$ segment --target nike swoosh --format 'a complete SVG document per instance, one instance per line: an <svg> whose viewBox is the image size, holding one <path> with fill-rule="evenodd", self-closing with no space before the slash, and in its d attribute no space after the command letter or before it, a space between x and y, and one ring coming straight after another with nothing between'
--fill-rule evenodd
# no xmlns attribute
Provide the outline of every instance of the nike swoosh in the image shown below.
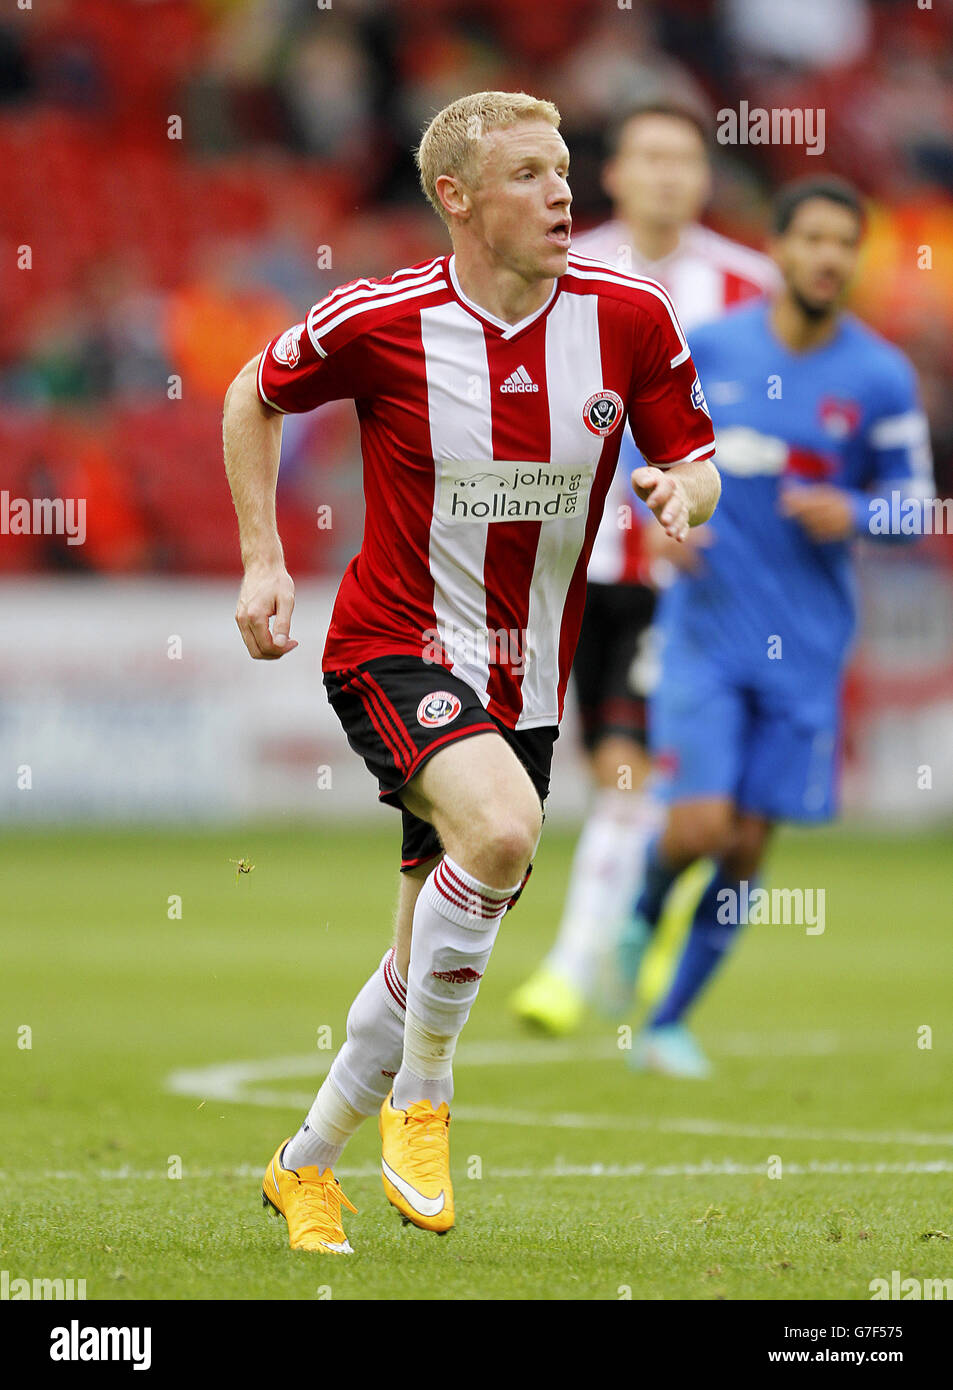
<svg viewBox="0 0 953 1390"><path fill-rule="evenodd" d="M417 1213L423 1216L432 1217L440 1213L445 1205L445 1194L442 1190L437 1198L426 1198L390 1168L388 1164L382 1159L382 1170L384 1175Z"/></svg>
<svg viewBox="0 0 953 1390"><path fill-rule="evenodd" d="M322 1241L321 1243L325 1249L335 1253L353 1253L353 1249L346 1238L343 1242L337 1243Z"/></svg>

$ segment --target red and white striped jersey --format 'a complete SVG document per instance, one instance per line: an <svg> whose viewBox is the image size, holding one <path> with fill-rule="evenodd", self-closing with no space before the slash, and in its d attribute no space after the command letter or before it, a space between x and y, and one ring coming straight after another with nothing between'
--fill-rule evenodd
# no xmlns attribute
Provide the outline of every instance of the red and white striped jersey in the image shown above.
<svg viewBox="0 0 953 1390"><path fill-rule="evenodd" d="M606 262L637 276L648 276L666 286L686 333L749 299L774 292L782 278L772 259L696 223L682 230L676 250L659 261L649 262L636 249L626 223L613 219L585 233L572 236L573 251ZM611 487L603 520L595 541L588 571L590 582L609 583L645 582L648 568L643 552L640 525L620 529L618 522L622 505L632 506L632 493L625 468L620 470Z"/></svg>
<svg viewBox="0 0 953 1390"><path fill-rule="evenodd" d="M513 729L558 723L582 615L589 555L615 469L626 417L645 456L662 465L713 454L714 436L685 338L667 293L654 282L570 253L568 268L543 306L518 324L502 322L466 298L458 282L452 255L402 270L383 280L358 280L338 288L265 349L258 366L258 391L263 402L282 412L304 412L335 398L354 398L361 428L366 514L362 550L348 565L338 593L323 657L326 672L390 654L414 654L450 669L473 688L488 712Z"/></svg>

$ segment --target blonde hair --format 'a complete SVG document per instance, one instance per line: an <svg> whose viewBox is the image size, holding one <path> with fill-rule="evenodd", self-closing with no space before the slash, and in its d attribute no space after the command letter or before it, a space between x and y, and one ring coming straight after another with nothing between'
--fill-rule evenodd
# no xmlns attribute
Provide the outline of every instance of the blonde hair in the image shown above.
<svg viewBox="0 0 953 1390"><path fill-rule="evenodd" d="M436 180L443 175L459 177L474 186L478 180L480 148L483 137L491 131L511 126L519 121L532 119L545 120L558 130L560 123L560 113L554 104L522 92L489 91L472 94L456 100L435 115L426 129L415 154L423 191L436 212L449 226L449 218L436 190Z"/></svg>

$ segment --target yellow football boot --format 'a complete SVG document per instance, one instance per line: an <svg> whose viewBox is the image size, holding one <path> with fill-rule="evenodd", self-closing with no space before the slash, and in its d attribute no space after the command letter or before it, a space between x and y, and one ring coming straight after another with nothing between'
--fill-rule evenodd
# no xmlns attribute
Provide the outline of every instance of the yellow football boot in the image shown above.
<svg viewBox="0 0 953 1390"><path fill-rule="evenodd" d="M578 1032L585 1010L585 997L575 986L543 964L514 994L509 1001L510 1009L522 1022L535 1029L554 1037L566 1037Z"/></svg>
<svg viewBox="0 0 953 1390"><path fill-rule="evenodd" d="M454 1199L449 1167L449 1136L450 1114L448 1105L444 1102L435 1109L428 1100L412 1103L406 1110L394 1109L391 1092L381 1106L379 1126L382 1143L382 1179L386 1197L401 1214L405 1224L411 1223L423 1229L445 1234L454 1224Z"/></svg>
<svg viewBox="0 0 953 1390"><path fill-rule="evenodd" d="M343 1254L354 1253L341 1225L341 1205L357 1215L357 1210L346 1197L329 1167L322 1172L316 1167L304 1167L296 1171L283 1168L280 1161L285 1145L290 1141L285 1140L278 1148L265 1174L261 1188L263 1206L272 1208L273 1214L286 1218L291 1248L322 1253Z"/></svg>

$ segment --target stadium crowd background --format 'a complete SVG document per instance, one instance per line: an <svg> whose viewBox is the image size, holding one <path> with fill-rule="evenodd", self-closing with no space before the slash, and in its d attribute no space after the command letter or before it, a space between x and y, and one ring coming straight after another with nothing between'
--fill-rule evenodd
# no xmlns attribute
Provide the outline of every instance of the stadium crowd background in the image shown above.
<svg viewBox="0 0 953 1390"><path fill-rule="evenodd" d="M87 543L69 547L62 537L24 537L0 547L0 571L87 570L104 573L238 574L237 534L220 459L220 410L226 386L242 364L332 287L359 275L380 275L447 250L443 230L418 192L410 150L431 112L463 91L518 87L556 100L573 158L574 213L578 230L607 215L599 170L605 124L628 102L661 92L703 101L711 112L736 105L824 108L826 152L812 157L796 146L714 146L716 182L710 225L756 246L764 245L771 190L791 176L833 170L854 180L871 202L870 233L853 307L907 350L918 368L931 425L940 497L953 489L953 4L939 0L925 11L904 0L806 0L781 8L772 0L632 0L631 10L605 0L413 0L127 0L48 0L0 24L0 161L4 170L0 337L0 451L10 495L87 498ZM286 421L278 515L292 574L337 576L360 542L362 503L357 430L350 402ZM318 505L331 506L332 526L314 524Z"/></svg>

